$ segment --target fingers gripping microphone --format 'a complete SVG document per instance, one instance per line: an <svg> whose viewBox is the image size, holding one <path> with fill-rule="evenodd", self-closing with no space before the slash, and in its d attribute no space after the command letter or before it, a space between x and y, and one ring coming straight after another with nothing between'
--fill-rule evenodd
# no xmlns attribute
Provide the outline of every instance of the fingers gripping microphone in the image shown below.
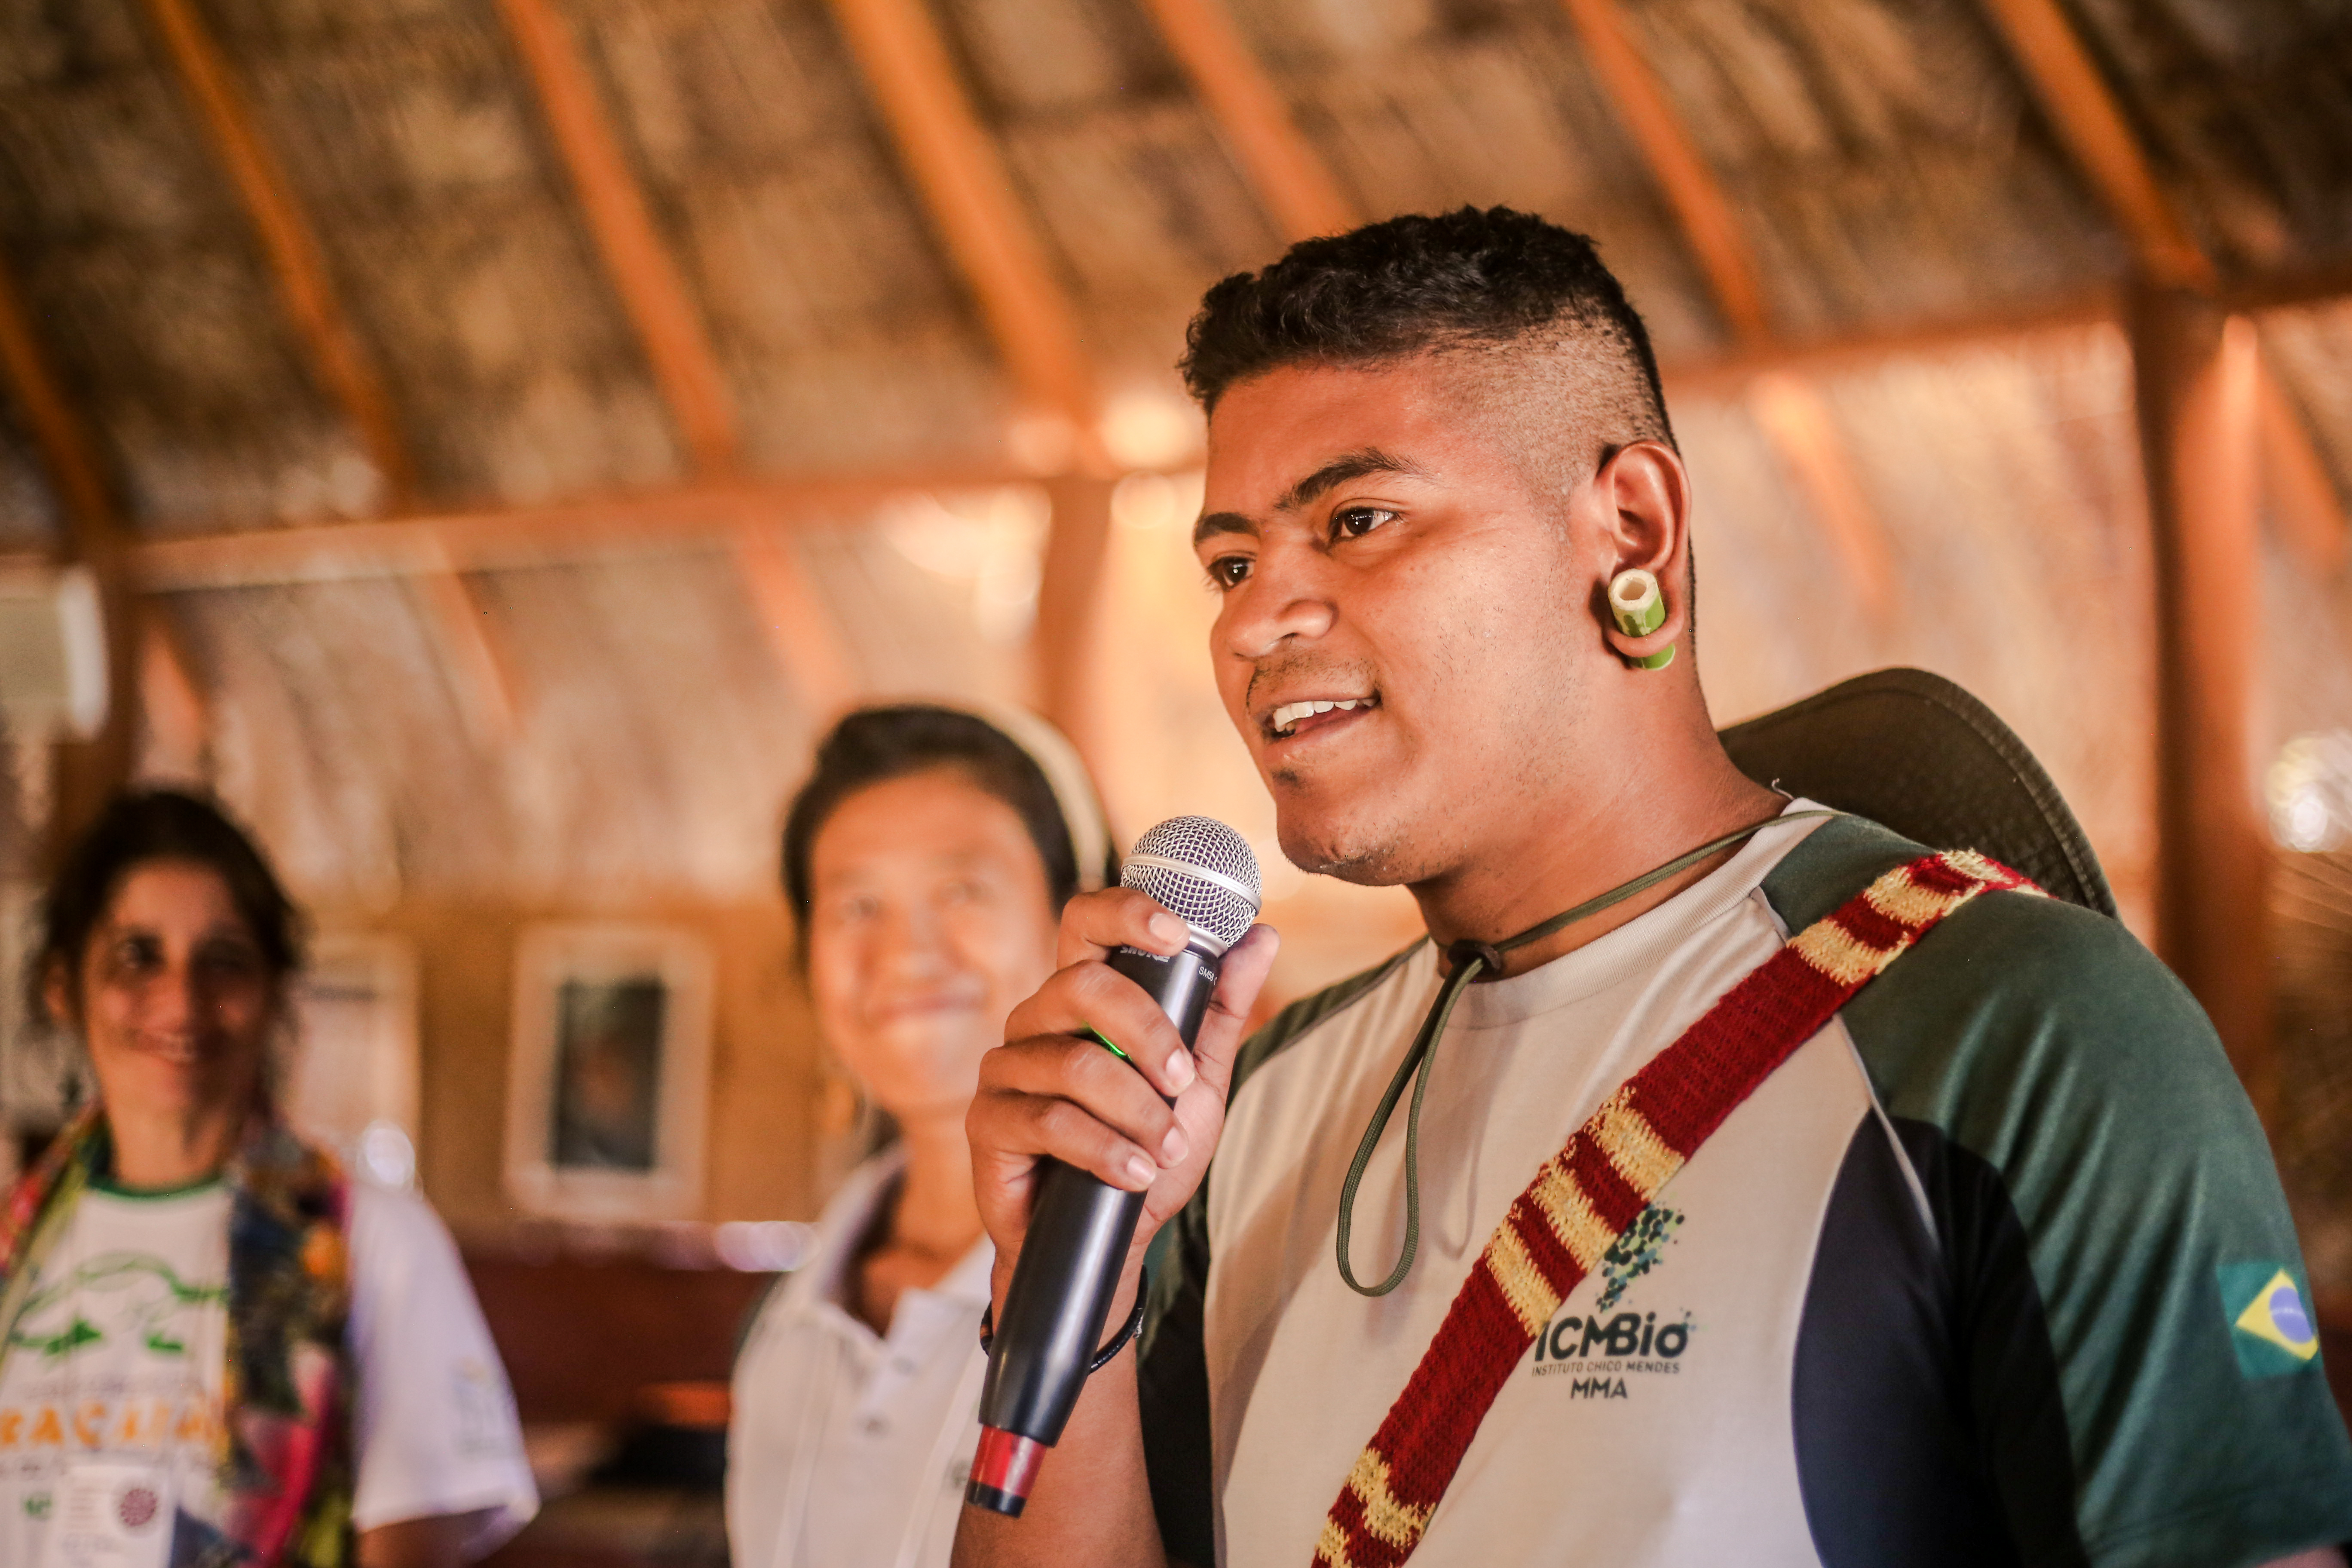
<svg viewBox="0 0 2352 1568"><path fill-rule="evenodd" d="M968 1503L1015 1517L1021 1513L1045 1449L1056 1443L1088 1374L1145 1196L1111 1186L1087 1173L1048 1159L1040 1172L1032 1217L995 1332L979 1411L982 1430L965 1496ZM1171 958L1122 946L1108 962L1157 999L1189 1050L1195 1042L1226 951L1248 931L1261 901L1258 866L1246 842L1230 827L1209 817L1181 816L1160 824L1138 841L1122 871L1122 885L1146 893L1187 921L1189 946Z"/></svg>

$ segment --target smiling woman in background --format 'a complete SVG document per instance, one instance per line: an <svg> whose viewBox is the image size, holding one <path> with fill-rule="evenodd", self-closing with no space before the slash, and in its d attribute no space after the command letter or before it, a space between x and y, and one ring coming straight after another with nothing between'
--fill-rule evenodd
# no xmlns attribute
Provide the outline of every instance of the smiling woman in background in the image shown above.
<svg viewBox="0 0 2352 1568"><path fill-rule="evenodd" d="M827 737L786 821L782 868L817 1019L827 1044L898 1132L897 1142L855 1172L824 1214L816 1254L761 1310L736 1365L726 1508L735 1568L931 1568L947 1563L977 1430L974 1415L985 1361L976 1343L993 1259L974 1202L964 1122L982 1054L1001 1042L1006 1014L1055 969L1059 910L1072 894L1116 877L1114 856L1095 794L1068 742L1038 720L1009 711L992 721L940 706L899 706L853 712Z"/></svg>
<svg viewBox="0 0 2352 1568"><path fill-rule="evenodd" d="M349 1180L333 1159L290 1131L270 1102L268 1059L298 958L298 914L257 849L215 806L187 795L156 790L120 797L82 837L47 891L31 984L39 1005L86 1045L98 1096L11 1193L0 1227L0 1563L271 1568L446 1568L490 1550L531 1516L537 1503L502 1370L448 1235L421 1199Z"/></svg>

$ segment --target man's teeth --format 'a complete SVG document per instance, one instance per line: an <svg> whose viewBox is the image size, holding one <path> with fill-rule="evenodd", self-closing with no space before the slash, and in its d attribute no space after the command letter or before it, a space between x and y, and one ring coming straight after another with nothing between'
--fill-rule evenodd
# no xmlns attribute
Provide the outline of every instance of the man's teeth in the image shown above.
<svg viewBox="0 0 2352 1568"><path fill-rule="evenodd" d="M1284 705L1275 710L1270 717L1270 725L1277 733L1287 732L1297 722L1307 717L1337 710L1346 711L1372 706L1372 699L1367 698L1338 700L1310 700Z"/></svg>

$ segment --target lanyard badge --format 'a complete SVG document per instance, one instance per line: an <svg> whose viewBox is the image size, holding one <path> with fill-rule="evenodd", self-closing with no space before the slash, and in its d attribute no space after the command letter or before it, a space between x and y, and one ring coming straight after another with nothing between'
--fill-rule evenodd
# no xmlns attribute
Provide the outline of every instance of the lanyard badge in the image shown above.
<svg viewBox="0 0 2352 1568"><path fill-rule="evenodd" d="M91 1458L70 1461L60 1477L38 1568L168 1568L174 1529L174 1491L170 1466L161 1462Z"/></svg>

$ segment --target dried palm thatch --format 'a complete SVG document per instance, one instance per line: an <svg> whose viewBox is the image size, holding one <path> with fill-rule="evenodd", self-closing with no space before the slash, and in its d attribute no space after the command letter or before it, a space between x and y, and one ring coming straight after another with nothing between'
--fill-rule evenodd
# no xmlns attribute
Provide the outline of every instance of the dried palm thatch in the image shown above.
<svg viewBox="0 0 2352 1568"><path fill-rule="evenodd" d="M1675 366L1675 417L1700 489L1701 665L1724 722L1883 662L1921 663L1979 690L2041 752L2094 832L2130 914L2146 929L2152 861L2153 591L2128 345L2111 323L1827 362L1769 363L1776 341L2046 309L2116 285L2136 244L1979 0L1617 0L1630 39L1734 214L1766 320L1744 324L1624 108L1625 87L1556 0L1226 0L1301 150L1361 216L1507 201L1597 235ZM997 482L970 497L912 497L786 523L750 500L731 525L782 538L819 612L787 628L713 527L619 544L560 537L452 580L429 559L184 584L159 597L209 713L203 769L258 826L307 893L333 902L675 889L729 898L766 887L775 813L834 695L793 658L818 636L858 690L1018 696L1045 525L1018 473L1067 460L1030 442L1019 341L839 22L864 0L553 0L656 245L670 259L753 479L976 471ZM318 244L327 282L387 400L425 513L656 490L700 479L684 418L501 0L190 0ZM136 538L384 514L392 487L285 300L286 284L152 21L161 0L0 7L0 258ZM1082 341L1076 378L1157 414L1161 470L1195 460L1171 366L1202 288L1274 255L1285 237L1256 169L1141 0L929 0L920 7L1039 262L1027 284L1066 305ZM2070 18L2168 200L2229 284L2352 260L2352 43L2322 0L2263 9L2128 0L2067 0ZM1205 685L1194 570L1150 487L1124 490L1097 616L1107 683L1142 697L1104 724L1107 782L1124 826L1209 796L1265 837L1263 803ZM2352 721L2352 587L2281 544L2268 563L2271 712L2260 742ZM2352 308L2336 300L2265 312L2262 349L2339 510L2352 494ZM0 419L0 547L54 540L62 507L37 432L12 404ZM1731 351L1798 382L1835 473L1790 449L1783 384L1702 369ZM1874 615L1857 577L1875 571L1888 601Z"/></svg>

